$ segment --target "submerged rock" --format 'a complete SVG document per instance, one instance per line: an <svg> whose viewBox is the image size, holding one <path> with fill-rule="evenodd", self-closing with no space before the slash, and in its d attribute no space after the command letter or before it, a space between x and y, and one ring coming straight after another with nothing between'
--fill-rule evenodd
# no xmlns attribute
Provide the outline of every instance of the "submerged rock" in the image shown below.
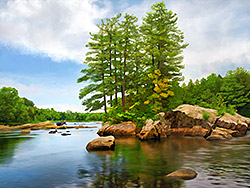
<svg viewBox="0 0 250 188"><path fill-rule="evenodd" d="M23 130L22 129L21 134L30 134L30 130Z"/></svg>
<svg viewBox="0 0 250 188"><path fill-rule="evenodd" d="M52 131L54 130L49 131L49 134L53 134L57 133L57 128L56 130Z"/></svg>
<svg viewBox="0 0 250 188"><path fill-rule="evenodd" d="M72 135L69 133L63 133L60 135L65 136Z"/></svg>
<svg viewBox="0 0 250 188"><path fill-rule="evenodd" d="M128 122L124 122L117 124L111 125L108 123L107 123L102 127L101 127L97 133L100 136L106 136L110 135L117 136L135 136L136 134L136 127L137 127L136 123L130 121Z"/></svg>
<svg viewBox="0 0 250 188"><path fill-rule="evenodd" d="M197 174L194 170L186 168L182 168L167 175L166 177L173 178L178 178L186 180L194 179L197 175Z"/></svg>
<svg viewBox="0 0 250 188"><path fill-rule="evenodd" d="M114 136L107 136L103 137L100 137L95 139L87 144L86 149L89 151L95 151L110 150L114 150L115 144L115 140Z"/></svg>

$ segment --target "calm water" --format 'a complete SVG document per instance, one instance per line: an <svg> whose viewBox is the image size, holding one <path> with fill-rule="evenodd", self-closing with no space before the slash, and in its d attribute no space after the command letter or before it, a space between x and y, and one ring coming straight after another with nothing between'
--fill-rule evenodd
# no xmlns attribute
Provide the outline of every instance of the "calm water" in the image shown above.
<svg viewBox="0 0 250 188"><path fill-rule="evenodd" d="M115 151L106 152L88 153L85 148L88 142L97 137L97 128L93 129L69 129L72 135L63 137L59 134L48 134L48 130L44 130L32 131L30 135L22 135L17 132L9 134L0 134L0 188L57 188L88 187L162 187L236 187L250 187L250 134L241 138L237 138L224 142L209 142L205 140L197 138L169 138L159 142L141 142L135 138L121 139L117 139ZM171 180L164 177L166 174L183 167L188 167L194 169L198 174L197 178L187 181ZM97 125L94 123L85 123L88 125Z"/></svg>

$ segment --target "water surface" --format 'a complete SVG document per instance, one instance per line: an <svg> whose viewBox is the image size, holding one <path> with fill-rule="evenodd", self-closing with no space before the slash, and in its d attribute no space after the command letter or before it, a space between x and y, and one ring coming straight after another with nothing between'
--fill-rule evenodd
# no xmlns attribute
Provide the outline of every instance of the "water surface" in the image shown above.
<svg viewBox="0 0 250 188"><path fill-rule="evenodd" d="M115 151L101 152L94 152L88 153L85 148L88 142L99 136L96 133L98 128L88 128L84 129L69 129L71 136L62 136L58 133L54 134L48 134L49 130L39 130L33 131L28 135L23 135L19 132L0 134L0 188L31 188L35 187L40 188L102 187L176 187L250 187L250 135L243 137L221 142L211 142L198 138L168 138L159 142L152 141L146 142L142 142L134 138L117 139ZM185 167L194 169L199 175L194 180L183 181L164 178L169 172ZM101 124L89 123L85 125L94 126Z"/></svg>

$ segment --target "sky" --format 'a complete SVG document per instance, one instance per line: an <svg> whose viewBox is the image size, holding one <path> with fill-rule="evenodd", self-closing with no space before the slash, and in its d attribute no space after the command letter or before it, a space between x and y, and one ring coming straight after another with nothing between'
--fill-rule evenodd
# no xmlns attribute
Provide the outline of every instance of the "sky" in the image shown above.
<svg viewBox="0 0 250 188"><path fill-rule="evenodd" d="M83 63L87 49L85 46L89 40L89 32L97 32L96 24L100 23L101 19L109 18L114 16L118 13L127 13L135 15L139 18L138 24L141 25L141 18L147 14L150 10L151 5L160 1L150 0L39 0L0 0L0 87L15 87L19 92L19 96L28 98L34 102L37 107L42 108L54 108L55 110L62 111L70 110L74 112L85 112L78 97L80 89L84 87L87 83L77 83L77 79L81 76L80 70L88 66ZM250 0L165 0L166 8L178 14L178 27L183 31L185 38L185 42L190 44L183 52L184 57L183 64L186 68L182 71L187 83L190 79L200 79L207 76L212 73L220 74L224 76L228 70L233 70L240 66L250 71Z"/></svg>

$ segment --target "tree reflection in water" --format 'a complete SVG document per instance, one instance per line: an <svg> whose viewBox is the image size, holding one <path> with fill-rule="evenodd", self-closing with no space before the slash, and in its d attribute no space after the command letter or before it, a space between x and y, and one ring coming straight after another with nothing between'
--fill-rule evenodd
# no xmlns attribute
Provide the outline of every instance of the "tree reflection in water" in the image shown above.
<svg viewBox="0 0 250 188"><path fill-rule="evenodd" d="M18 137L22 135L20 134L22 133L16 132L12 133L8 133L0 134L0 164L6 164L11 163L12 160L14 155L15 155L15 150L18 146L20 142L21 143L29 139L32 139L32 137Z"/></svg>
<svg viewBox="0 0 250 188"><path fill-rule="evenodd" d="M81 186L94 187L144 187L148 188L153 187L181 187L183 181L166 178L165 176L169 173L182 167L183 163L182 156L181 154L187 152L193 152L202 147L206 147L206 142L202 142L202 139L197 145L197 138L183 139L178 138L169 140L167 139L160 142L149 141L147 142L142 142L135 138L128 138L124 139L116 139L116 147L114 152L99 152L91 153L92 158L91 163L92 169L79 178L83 178L85 183ZM85 172L82 168L80 171Z"/></svg>

